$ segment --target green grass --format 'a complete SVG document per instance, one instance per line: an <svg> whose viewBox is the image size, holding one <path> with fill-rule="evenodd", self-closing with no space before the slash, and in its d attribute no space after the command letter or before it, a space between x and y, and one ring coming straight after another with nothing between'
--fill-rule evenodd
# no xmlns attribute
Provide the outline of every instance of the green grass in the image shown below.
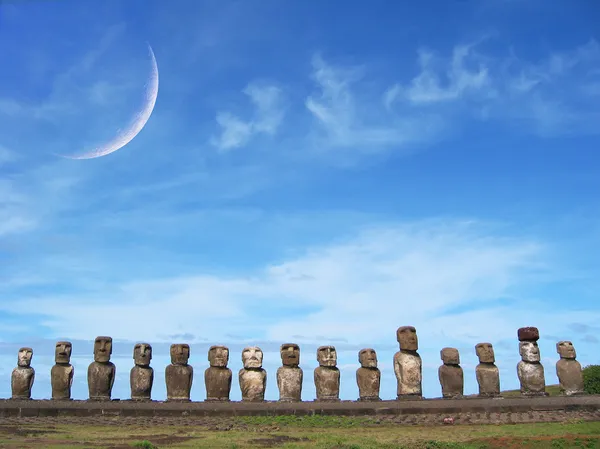
<svg viewBox="0 0 600 449"><path fill-rule="evenodd" d="M70 449L84 447L90 448L127 447L146 449L190 449L195 448L226 449L269 448L286 449L445 449L554 448L600 448L600 422L540 423L505 425L404 426L367 417L315 416L297 417L284 416L264 417L245 417L207 420L206 424L194 426L154 425L119 425L115 426L63 424L50 427L41 425L0 425L0 447L12 449L27 447L61 448Z"/></svg>
<svg viewBox="0 0 600 449"><path fill-rule="evenodd" d="M547 385L545 389L546 392L551 396L559 396L560 394L560 389L559 385ZM501 394L504 397L516 397L521 395L520 390L505 390L507 391L502 391Z"/></svg>

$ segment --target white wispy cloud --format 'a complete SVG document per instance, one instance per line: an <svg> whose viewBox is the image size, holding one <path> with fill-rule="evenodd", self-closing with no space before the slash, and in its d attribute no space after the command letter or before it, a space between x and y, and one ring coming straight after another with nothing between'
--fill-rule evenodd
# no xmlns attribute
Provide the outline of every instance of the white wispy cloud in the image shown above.
<svg viewBox="0 0 600 449"><path fill-rule="evenodd" d="M254 107L252 118L245 120L230 112L226 111L218 112L216 116L217 123L221 129L220 135L211 137L210 143L222 151L226 151L246 145L254 135L264 134L271 136L275 135L284 118L285 110L281 88L271 85L250 83L243 91Z"/></svg>

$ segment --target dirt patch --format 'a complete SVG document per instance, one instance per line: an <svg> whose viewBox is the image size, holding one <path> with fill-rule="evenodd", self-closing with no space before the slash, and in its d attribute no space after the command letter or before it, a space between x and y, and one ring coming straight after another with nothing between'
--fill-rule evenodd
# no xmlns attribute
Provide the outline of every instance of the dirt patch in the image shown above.
<svg viewBox="0 0 600 449"><path fill-rule="evenodd" d="M265 447L269 448L274 447L288 443L294 442L309 441L309 439L305 437L302 438L292 437L284 435L270 435L266 438L259 438L248 441L261 447Z"/></svg>
<svg viewBox="0 0 600 449"><path fill-rule="evenodd" d="M0 433L7 435L19 436L20 437L35 436L39 436L43 435L54 434L58 432L51 428L42 430L36 429L24 428L16 426L0 426Z"/></svg>

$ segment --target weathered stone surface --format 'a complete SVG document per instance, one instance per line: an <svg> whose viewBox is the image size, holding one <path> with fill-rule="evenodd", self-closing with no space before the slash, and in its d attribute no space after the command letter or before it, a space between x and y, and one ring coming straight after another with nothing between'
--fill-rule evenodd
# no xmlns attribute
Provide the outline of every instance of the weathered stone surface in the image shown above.
<svg viewBox="0 0 600 449"><path fill-rule="evenodd" d="M495 363L495 355L491 343L480 343L475 346L476 352L480 362L476 368L476 376L479 387L479 396L484 397L496 397L500 396L500 391L499 370Z"/></svg>
<svg viewBox="0 0 600 449"><path fill-rule="evenodd" d="M70 363L70 359L72 351L72 346L71 342L65 341L60 341L56 343L55 350L55 364L51 370L51 377L52 399L57 400L71 400L71 390L74 374L74 368Z"/></svg>
<svg viewBox="0 0 600 449"><path fill-rule="evenodd" d="M337 353L334 346L322 346L317 349L317 359L319 363L319 367L315 368L314 373L314 379L316 390L316 399L322 401L339 401L340 375L339 369L336 367L337 361Z"/></svg>
<svg viewBox="0 0 600 449"><path fill-rule="evenodd" d="M31 392L35 377L35 370L30 366L33 354L32 348L27 347L19 348L18 357L18 363L16 368L12 372L11 381L12 399L31 399Z"/></svg>
<svg viewBox="0 0 600 449"><path fill-rule="evenodd" d="M229 349L224 346L210 346L208 353L208 358L210 365L205 371L206 401L229 401L232 379L232 371L227 366L229 358Z"/></svg>
<svg viewBox="0 0 600 449"><path fill-rule="evenodd" d="M279 367L277 371L277 383L279 391L279 401L286 402L292 402L301 401L301 397L303 376L303 370L299 367L300 357L300 350L299 345L292 343L281 344L280 353L283 366Z"/></svg>
<svg viewBox="0 0 600 449"><path fill-rule="evenodd" d="M561 394L570 396L584 393L583 386L584 388L583 375L581 365L576 359L576 351L571 341L559 341L556 346L557 352L560 356L559 360L556 364L556 371L559 382Z"/></svg>
<svg viewBox="0 0 600 449"><path fill-rule="evenodd" d="M246 347L242 352L242 360L244 368L239 371L239 382L241 390L243 402L259 402L264 401L264 396L266 387L267 375L266 371L262 368L263 354L262 350L257 347Z"/></svg>
<svg viewBox="0 0 600 449"><path fill-rule="evenodd" d="M545 391L545 382L544 369L540 362L540 355L538 346L536 341L529 340L519 341L519 351L522 359L517 366L517 371L520 383L520 390L522 395L527 396L543 396L548 394Z"/></svg>
<svg viewBox="0 0 600 449"><path fill-rule="evenodd" d="M116 366L109 360L112 353L112 337L100 336L95 339L94 348L94 361L89 365L87 374L88 380L89 400L110 400L116 373Z"/></svg>
<svg viewBox="0 0 600 449"><path fill-rule="evenodd" d="M380 383L381 375L380 371L377 367L378 360L375 350L371 348L366 348L359 351L358 356L361 367L356 370L356 379L359 390L359 401L379 401Z"/></svg>
<svg viewBox="0 0 600 449"><path fill-rule="evenodd" d="M190 348L188 344L171 344L170 349L171 363L165 368L165 380L167 392L167 401L190 401L190 397L193 378L193 367L188 364L190 353Z"/></svg>
<svg viewBox="0 0 600 449"><path fill-rule="evenodd" d="M149 366L152 358L152 346L147 343L139 343L134 346L133 357L135 365L130 372L131 400L150 400L154 376L154 370Z"/></svg>
<svg viewBox="0 0 600 449"><path fill-rule="evenodd" d="M442 396L445 398L457 398L463 396L464 388L464 379L463 370L460 366L460 357L457 349L448 347L442 349L440 353L443 363L438 370L438 375L442 390Z"/></svg>
<svg viewBox="0 0 600 449"><path fill-rule="evenodd" d="M518 329L518 340L521 341L537 341L539 338L539 331L537 327L523 327Z"/></svg>
<svg viewBox="0 0 600 449"><path fill-rule="evenodd" d="M397 340L401 350L394 355L394 370L397 380L397 399L418 399L422 398L422 363L421 358L417 352L418 346L418 340L416 330L413 326L403 326L397 329Z"/></svg>

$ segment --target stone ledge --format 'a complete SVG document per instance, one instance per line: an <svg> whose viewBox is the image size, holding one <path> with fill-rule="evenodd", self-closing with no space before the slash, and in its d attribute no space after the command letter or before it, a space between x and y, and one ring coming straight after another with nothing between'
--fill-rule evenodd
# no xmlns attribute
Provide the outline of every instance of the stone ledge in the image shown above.
<svg viewBox="0 0 600 449"><path fill-rule="evenodd" d="M390 416L423 415L448 415L465 413L492 414L502 414L539 412L592 413L600 412L600 395L564 397L514 398L497 399L477 398L445 400L441 399L407 400L398 401L392 400L369 402L359 401L282 403L278 402L247 403L239 402L216 403L212 402L193 402L183 403L165 402L109 401L105 402L89 401L19 400L0 400L0 418L121 417L139 418L168 417L266 416L287 415Z"/></svg>

